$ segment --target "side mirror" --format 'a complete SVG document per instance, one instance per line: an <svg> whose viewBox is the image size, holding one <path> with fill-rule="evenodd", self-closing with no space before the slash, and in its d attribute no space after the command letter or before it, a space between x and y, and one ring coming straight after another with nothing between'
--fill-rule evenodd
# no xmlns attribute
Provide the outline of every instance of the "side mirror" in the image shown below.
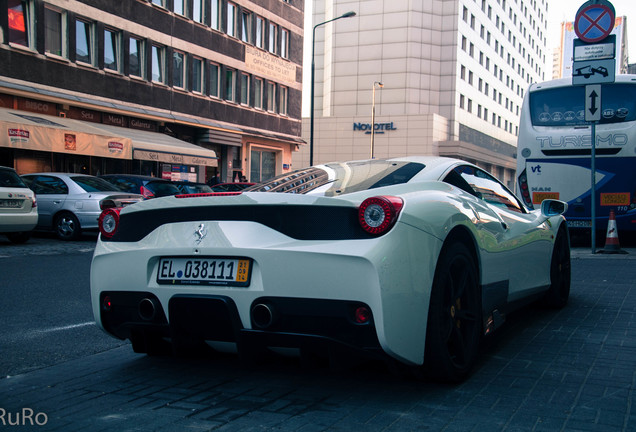
<svg viewBox="0 0 636 432"><path fill-rule="evenodd" d="M544 199L541 204L541 213L546 217L550 217L564 214L568 208L568 203L559 200L549 199Z"/></svg>

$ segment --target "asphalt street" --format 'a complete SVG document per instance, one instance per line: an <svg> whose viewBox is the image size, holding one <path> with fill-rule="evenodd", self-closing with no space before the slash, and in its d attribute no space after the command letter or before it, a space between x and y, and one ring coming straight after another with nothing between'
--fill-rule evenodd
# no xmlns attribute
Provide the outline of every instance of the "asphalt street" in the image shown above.
<svg viewBox="0 0 636 432"><path fill-rule="evenodd" d="M198 356L194 358L150 357L134 353L128 343L114 340L89 324L87 273L94 239L65 243L41 236L17 247L0 241L0 267L3 277L0 283L0 324L4 326L0 342L0 430L91 431L396 431L424 430L439 431L636 431L636 408L633 404L636 376L636 249L625 255L592 254L583 248L573 250L573 288L568 306L559 311L528 307L509 317L505 325L485 344L478 367L468 381L456 386L444 386L392 373L381 364L372 363L342 368L301 364L294 358L279 358L255 364L240 363L235 355ZM35 298L7 291L19 289L11 282L27 271L25 292L38 286L38 266L57 269L48 288L52 297L41 294ZM37 362L18 371L15 362L28 363L38 344L60 345L67 354L57 357L53 348ZM40 316L41 321L6 316L6 311L17 306L23 301L27 316ZM76 346L106 344L76 351L62 344L65 340ZM19 351L24 358L5 361ZM39 304L51 300L50 307Z"/></svg>

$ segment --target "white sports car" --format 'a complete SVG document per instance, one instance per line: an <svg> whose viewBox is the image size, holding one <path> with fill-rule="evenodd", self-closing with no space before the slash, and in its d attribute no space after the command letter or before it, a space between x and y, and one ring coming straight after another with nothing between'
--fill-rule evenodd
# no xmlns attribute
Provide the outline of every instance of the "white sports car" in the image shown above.
<svg viewBox="0 0 636 432"><path fill-rule="evenodd" d="M134 351L151 353L170 341L176 349L197 342L219 347L232 345L241 353L268 348L299 348L301 353L339 352L326 347L350 348L392 359L438 379L457 382L467 377L476 360L480 338L500 325L511 310L536 299L553 308L566 305L570 288L570 254L568 233L563 215L568 205L556 200L544 200L540 210L529 211L506 187L482 169L460 160L431 157L407 157L394 159L325 164L287 174L239 192L172 196L103 211L100 221L101 232L91 266L92 305L96 322L107 332L119 338L131 339Z"/></svg>

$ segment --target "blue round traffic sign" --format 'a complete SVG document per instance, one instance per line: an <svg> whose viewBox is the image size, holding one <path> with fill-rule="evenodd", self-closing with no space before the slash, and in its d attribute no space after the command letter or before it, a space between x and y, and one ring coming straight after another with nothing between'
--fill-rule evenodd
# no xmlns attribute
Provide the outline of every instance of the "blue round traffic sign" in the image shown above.
<svg viewBox="0 0 636 432"><path fill-rule="evenodd" d="M603 0L591 0L581 6L577 12L574 27L576 35L583 41L589 43L594 43L599 42L609 36L614 27L615 19L615 10L613 6L609 1Z"/></svg>

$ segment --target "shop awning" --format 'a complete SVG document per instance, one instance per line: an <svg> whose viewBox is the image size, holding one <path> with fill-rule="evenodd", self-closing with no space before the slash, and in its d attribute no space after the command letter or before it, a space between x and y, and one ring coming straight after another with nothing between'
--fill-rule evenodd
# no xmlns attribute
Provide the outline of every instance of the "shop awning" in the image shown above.
<svg viewBox="0 0 636 432"><path fill-rule="evenodd" d="M0 108L0 147L6 147L71 154L77 154L113 158L147 160L177 164L217 166L217 157L214 151L160 133L138 130L20 111Z"/></svg>
<svg viewBox="0 0 636 432"><path fill-rule="evenodd" d="M216 153L212 150L208 149L174 138L168 135L159 133L99 124L97 127L107 132L130 139L132 146L132 159L157 161L175 164L196 165L217 166L217 160Z"/></svg>
<svg viewBox="0 0 636 432"><path fill-rule="evenodd" d="M0 109L0 146L5 147L73 154L88 155L113 158L126 159L132 159L132 148L130 140L95 127L92 123L14 110Z"/></svg>

